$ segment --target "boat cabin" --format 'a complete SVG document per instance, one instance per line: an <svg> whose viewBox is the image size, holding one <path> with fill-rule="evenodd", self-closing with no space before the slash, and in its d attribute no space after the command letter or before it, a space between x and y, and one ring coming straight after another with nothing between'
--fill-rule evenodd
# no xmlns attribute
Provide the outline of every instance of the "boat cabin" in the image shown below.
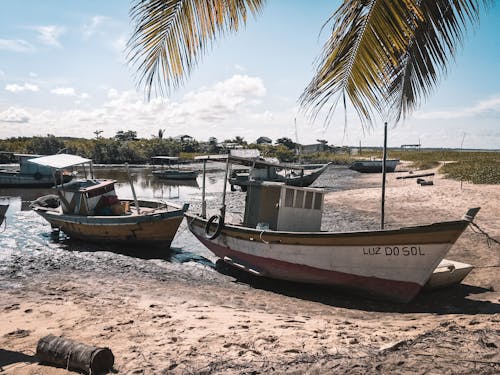
<svg viewBox="0 0 500 375"><path fill-rule="evenodd" d="M114 186L116 180L97 180L90 179L86 180L78 180L62 185L58 192L63 212L67 214L88 215L107 215L120 213L121 205L117 197Z"/></svg>
<svg viewBox="0 0 500 375"><path fill-rule="evenodd" d="M13 154L18 158L19 162L20 169L19 170L20 174L27 175L32 175L36 177L40 176L39 179L43 176L52 176L54 172L54 169L50 167L36 164L29 161L32 159L39 158L41 155L29 154Z"/></svg>
<svg viewBox="0 0 500 375"><path fill-rule="evenodd" d="M249 227L282 231L312 232L321 230L321 225L323 205L324 191L319 189L298 187L286 185L282 183L255 181L250 181L247 189L245 209L243 225Z"/></svg>

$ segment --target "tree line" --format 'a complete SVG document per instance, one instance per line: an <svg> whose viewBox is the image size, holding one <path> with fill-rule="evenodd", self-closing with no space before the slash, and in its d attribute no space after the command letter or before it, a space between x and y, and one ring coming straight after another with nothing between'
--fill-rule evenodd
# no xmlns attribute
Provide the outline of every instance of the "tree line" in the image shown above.
<svg viewBox="0 0 500 375"><path fill-rule="evenodd" d="M211 137L207 142L201 142L188 136L174 138L165 136L161 129L157 136L147 139L137 137L137 132L129 131L118 131L115 136L110 138L101 137L96 131L96 138L92 139L64 137L57 137L53 135L28 137L13 137L5 139L0 139L1 162L14 162L15 158L11 153L19 153L43 155L50 155L60 153L74 154L91 159L96 163L103 164L121 164L126 162L136 164L145 164L151 162L151 157L160 155L169 156L177 156L188 159L200 154L215 154L226 153L229 147L259 149L263 157L276 157L282 161L295 161L297 157L295 149L296 145L291 139L284 137L277 140L275 145L263 145L246 142L243 137L238 136L233 139L229 139L219 142L215 137Z"/></svg>

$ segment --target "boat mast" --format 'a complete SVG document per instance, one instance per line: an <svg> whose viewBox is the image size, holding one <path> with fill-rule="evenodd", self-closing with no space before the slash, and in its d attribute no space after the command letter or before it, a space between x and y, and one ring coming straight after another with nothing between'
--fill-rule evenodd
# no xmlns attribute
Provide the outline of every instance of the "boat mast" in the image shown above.
<svg viewBox="0 0 500 375"><path fill-rule="evenodd" d="M387 122L385 122L384 125L384 142L383 151L382 172L382 188L381 209L381 227L382 231L384 229L385 209L385 196L386 174L386 170L387 148Z"/></svg>

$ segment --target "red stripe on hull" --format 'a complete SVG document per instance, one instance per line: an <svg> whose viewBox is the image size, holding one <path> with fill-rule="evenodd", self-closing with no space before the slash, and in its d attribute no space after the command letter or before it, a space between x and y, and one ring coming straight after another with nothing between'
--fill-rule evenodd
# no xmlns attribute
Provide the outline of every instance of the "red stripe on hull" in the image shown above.
<svg viewBox="0 0 500 375"><path fill-rule="evenodd" d="M236 261L238 260L244 262L253 267L257 270L262 271L262 275L267 277L291 281L327 285L351 289L371 295L376 297L398 302L410 302L420 291L423 287L416 283L391 280L356 275L334 271L330 271L309 266L246 254L211 242L204 237L195 234L196 237L210 250L216 255L221 258L228 257Z"/></svg>

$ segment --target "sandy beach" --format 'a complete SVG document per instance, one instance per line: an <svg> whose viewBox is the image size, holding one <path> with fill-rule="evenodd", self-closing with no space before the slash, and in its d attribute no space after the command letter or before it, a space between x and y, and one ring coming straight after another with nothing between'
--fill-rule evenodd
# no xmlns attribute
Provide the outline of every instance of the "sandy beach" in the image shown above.
<svg viewBox="0 0 500 375"><path fill-rule="evenodd" d="M276 373L299 374L349 373L448 374L494 374L500 372L500 272L500 247L469 227L450 251L447 258L472 264L476 267L462 284L451 288L423 293L407 305L376 301L325 288L282 282L255 279L237 274L224 274L209 266L195 263L187 274L182 263L168 263L152 257L146 261L124 254L110 258L107 252L96 252L91 260L77 252L31 253L24 256L13 255L5 264L0 264L0 374L62 374L75 373L66 369L39 364L34 354L38 340L48 334L60 335L91 345L109 347L115 356L115 374L263 374ZM460 219L469 207L482 207L474 222L494 238L500 239L500 190L498 185L475 185L446 179L439 175L434 176L432 186L417 186L415 179L397 180L398 174L390 174L387 181L386 216L387 228ZM327 211L323 229L347 230L379 228L380 188L364 188L329 193L325 200ZM382 178L377 174L359 176L364 186ZM188 235L183 224L182 235Z"/></svg>

